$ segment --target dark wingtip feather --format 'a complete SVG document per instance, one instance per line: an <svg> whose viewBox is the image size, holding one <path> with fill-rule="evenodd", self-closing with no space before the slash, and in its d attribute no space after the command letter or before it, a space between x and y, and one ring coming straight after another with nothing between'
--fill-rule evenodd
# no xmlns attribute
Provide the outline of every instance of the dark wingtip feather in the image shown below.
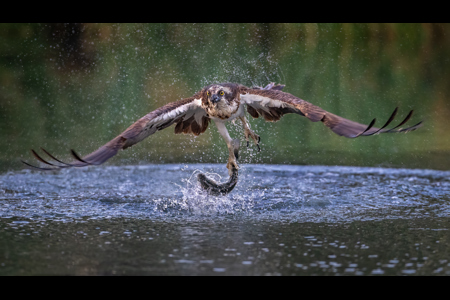
<svg viewBox="0 0 450 300"><path fill-rule="evenodd" d="M410 127L403 129L398 130L397 132L402 132L406 133L412 131L413 131L423 126L423 121L420 121L420 122Z"/></svg>
<svg viewBox="0 0 450 300"><path fill-rule="evenodd" d="M40 149L50 157L54 160L58 162L67 166L73 166L72 164L66 163L58 159L54 156L48 152L48 151L41 147ZM57 166L60 167L64 167L62 166Z"/></svg>
<svg viewBox="0 0 450 300"><path fill-rule="evenodd" d="M90 165L92 164L86 161L81 158L80 157L72 148L71 150L70 150L73 157L77 160L81 162L87 164L85 165Z"/></svg>
<svg viewBox="0 0 450 300"><path fill-rule="evenodd" d="M358 136L364 135L364 133L371 129L375 123L376 122L376 118L375 117L364 131L356 135L355 137L360 137Z"/></svg>
<svg viewBox="0 0 450 300"><path fill-rule="evenodd" d="M42 170L54 170L57 168L43 168L32 165L22 160L21 161L22 163L32 168Z"/></svg>
<svg viewBox="0 0 450 300"><path fill-rule="evenodd" d="M398 111L398 107L396 107L388 120L383 126L374 132L366 134L364 134L364 136L368 136L378 134L376 133L381 133L384 128L385 128L392 122L396 115Z"/></svg>
<svg viewBox="0 0 450 300"><path fill-rule="evenodd" d="M48 165L55 166L57 165L51 164L53 163L48 162L39 156L34 150L35 149L31 149L31 151L34 157L38 160Z"/></svg>
<svg viewBox="0 0 450 300"><path fill-rule="evenodd" d="M373 126L370 125L373 125L374 121L370 124L368 128L361 133L356 136L356 137L361 136L368 136L380 133L398 133L402 132L405 133L416 130L422 126L423 126L423 120L418 123L412 126L405 128L398 128L403 125L410 120L412 116L414 111L412 110L411 110L402 122L396 126L392 128L387 130L382 130L386 127L392 122L397 113L398 109L398 106L391 115L391 116L384 126L374 132L369 133L365 133Z"/></svg>
<svg viewBox="0 0 450 300"><path fill-rule="evenodd" d="M403 125L404 124L411 118L413 114L413 110L411 110L404 120L399 124L393 128L392 128L388 130L383 131L383 133L396 132L400 132L395 130L396 129Z"/></svg>

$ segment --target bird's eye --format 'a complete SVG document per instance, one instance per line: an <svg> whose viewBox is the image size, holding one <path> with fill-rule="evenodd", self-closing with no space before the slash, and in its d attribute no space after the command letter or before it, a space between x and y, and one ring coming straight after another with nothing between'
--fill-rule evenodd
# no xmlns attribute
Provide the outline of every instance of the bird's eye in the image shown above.
<svg viewBox="0 0 450 300"><path fill-rule="evenodd" d="M207 96L211 95L210 94L209 90L208 92L207 90Z"/></svg>
<svg viewBox="0 0 450 300"><path fill-rule="evenodd" d="M224 91L220 91L219 95L220 94L222 97L224 95Z"/></svg>

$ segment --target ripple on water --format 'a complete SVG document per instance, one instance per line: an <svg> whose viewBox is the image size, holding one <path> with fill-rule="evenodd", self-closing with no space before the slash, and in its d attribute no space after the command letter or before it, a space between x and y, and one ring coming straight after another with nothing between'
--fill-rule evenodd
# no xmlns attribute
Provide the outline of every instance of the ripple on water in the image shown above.
<svg viewBox="0 0 450 300"><path fill-rule="evenodd" d="M206 164L192 165L168 164L163 165L129 166L103 166L78 169L66 169L56 172L38 172L26 170L0 175L0 217L15 217L37 219L73 219L89 217L97 219L117 217L170 219L177 218L232 218L279 219L292 221L329 222L394 218L411 218L449 215L450 172L430 170L321 166L249 165L242 165L239 181L234 191L226 196L210 196L200 189L196 176L197 171L207 172L224 182L227 178L226 170L223 165Z"/></svg>

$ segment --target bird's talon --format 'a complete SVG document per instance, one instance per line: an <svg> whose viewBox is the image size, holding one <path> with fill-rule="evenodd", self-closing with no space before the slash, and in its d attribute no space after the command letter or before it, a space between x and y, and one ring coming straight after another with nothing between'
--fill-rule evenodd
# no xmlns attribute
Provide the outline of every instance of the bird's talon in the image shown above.
<svg viewBox="0 0 450 300"><path fill-rule="evenodd" d="M234 161L230 160L229 161L227 165L227 168L230 176L232 176L233 172L233 170L239 170L239 166L237 164L235 160Z"/></svg>

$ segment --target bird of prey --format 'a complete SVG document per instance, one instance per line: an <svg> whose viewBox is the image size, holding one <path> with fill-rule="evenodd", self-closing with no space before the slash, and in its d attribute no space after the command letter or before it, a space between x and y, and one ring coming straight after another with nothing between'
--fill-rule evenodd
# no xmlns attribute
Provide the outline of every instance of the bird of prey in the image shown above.
<svg viewBox="0 0 450 300"><path fill-rule="evenodd" d="M70 150L76 161L69 163L62 162L47 151L42 149L47 155L60 164L46 161L33 150L31 150L34 156L40 161L50 166L45 168L37 167L23 161L28 166L44 170L52 170L56 168L79 167L102 164L121 150L125 149L141 141L151 135L174 124L175 135L181 133L199 135L205 131L212 120L226 143L229 153L227 167L231 176L234 170L238 170L237 157L240 144L238 139L232 139L225 126L227 122L238 118L242 123L244 133L248 148L250 138L259 149L260 137L251 129L246 118L245 111L254 118L262 117L267 121L274 122L279 120L284 114L293 113L305 117L314 122L320 121L338 135L350 138L373 135L383 133L396 133L413 131L421 126L422 122L406 128L401 128L412 116L413 111L410 111L406 118L396 127L389 129L385 129L394 118L397 112L397 107L386 123L380 128L374 128L375 118L368 126L338 116L282 90L285 85L271 83L264 87L254 87L250 88L236 83L221 83L208 85L192 96L178 101L169 103L149 113L137 121L116 137L93 152L81 158L74 150Z"/></svg>

